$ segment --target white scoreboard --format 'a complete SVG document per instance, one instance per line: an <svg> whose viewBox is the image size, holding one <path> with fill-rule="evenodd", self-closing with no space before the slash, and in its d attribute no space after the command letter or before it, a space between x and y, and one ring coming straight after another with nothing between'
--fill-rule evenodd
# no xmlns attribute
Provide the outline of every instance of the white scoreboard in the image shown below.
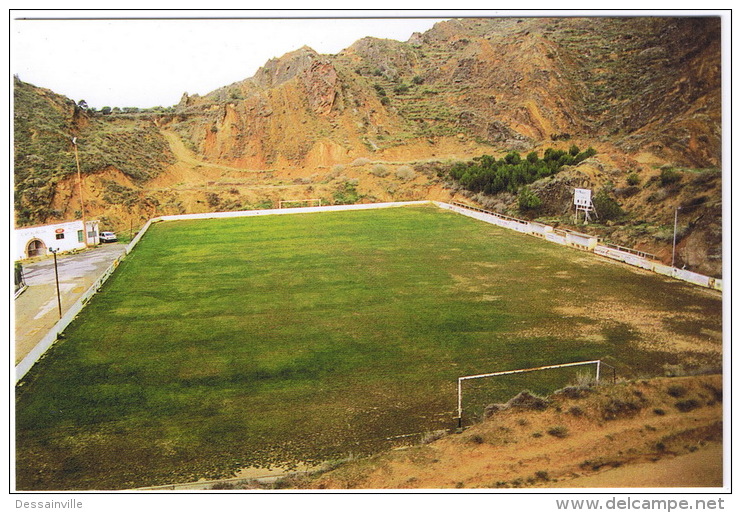
<svg viewBox="0 0 741 513"><path fill-rule="evenodd" d="M574 204L578 207L592 207L591 196L591 189L583 189L575 188L574 193Z"/></svg>

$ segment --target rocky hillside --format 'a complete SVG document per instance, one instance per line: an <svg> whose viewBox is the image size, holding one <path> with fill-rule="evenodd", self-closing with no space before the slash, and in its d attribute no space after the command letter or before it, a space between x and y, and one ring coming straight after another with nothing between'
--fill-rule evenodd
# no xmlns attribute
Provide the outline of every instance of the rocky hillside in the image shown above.
<svg viewBox="0 0 741 513"><path fill-rule="evenodd" d="M20 226L36 224L54 220L74 219L79 217L80 209L76 185L77 163L84 178L84 196L91 201L84 206L96 213L123 205L129 207L148 200L137 191L174 161L171 151L156 127L150 121L117 116L102 118L91 113L82 102L78 103L51 91L28 84L15 77L14 84L14 181L16 224ZM75 156L75 143L78 149Z"/></svg>
<svg viewBox="0 0 741 513"><path fill-rule="evenodd" d="M94 112L80 104L15 80L16 223L23 225L73 218L80 207L75 195L74 157L69 138L78 137L87 210L113 229L125 230L156 214L272 207L284 199L320 198L325 204L413 199L466 200L514 215L540 218L569 227L573 222L570 206L573 187L588 187L603 193L613 211L582 231L594 230L610 241L648 251L670 262L675 209L679 206L677 263L719 277L721 270L721 152L720 19L708 18L505 18L449 20L403 42L364 37L337 55L321 55L306 46L268 62L251 77L202 96L185 94L177 106L161 109ZM447 174L452 164L486 154L500 158L513 151L543 155L547 148L567 150L573 146L596 149L595 156L532 184L529 189L540 199L539 209L523 209L512 192L489 196L463 188Z"/></svg>

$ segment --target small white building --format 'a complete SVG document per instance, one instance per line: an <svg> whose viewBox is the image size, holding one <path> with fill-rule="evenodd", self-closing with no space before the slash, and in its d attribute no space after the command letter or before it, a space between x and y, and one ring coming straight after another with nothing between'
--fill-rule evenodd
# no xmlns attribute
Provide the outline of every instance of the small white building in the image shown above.
<svg viewBox="0 0 741 513"><path fill-rule="evenodd" d="M15 230L15 260L21 260L38 256L51 255L50 248L62 252L84 249L86 246L82 220L76 220L68 222L56 224L22 228ZM99 221L86 221L87 229L87 238L88 246L93 246L99 244Z"/></svg>
<svg viewBox="0 0 741 513"><path fill-rule="evenodd" d="M567 245L580 249L588 251L593 251L596 246L599 242L599 237L594 235L586 234L568 230L562 230L565 232L566 242Z"/></svg>

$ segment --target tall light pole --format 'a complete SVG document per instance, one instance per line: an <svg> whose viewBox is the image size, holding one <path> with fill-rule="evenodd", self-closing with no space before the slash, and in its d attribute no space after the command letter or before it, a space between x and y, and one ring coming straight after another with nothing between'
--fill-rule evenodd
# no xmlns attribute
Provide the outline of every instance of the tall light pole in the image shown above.
<svg viewBox="0 0 741 513"><path fill-rule="evenodd" d="M674 267L675 265L675 256L676 242L677 226L678 212L681 208L681 206L675 208L674 225L673 239L672 258L672 262L671 266Z"/></svg>
<svg viewBox="0 0 741 513"><path fill-rule="evenodd" d="M48 249L53 253L54 257L54 264L56 284L56 290L57 294L58 306L59 317L61 320L62 316L61 299L60 295L59 280L57 262L57 253L59 250L59 248L56 249L50 248Z"/></svg>
<svg viewBox="0 0 741 513"><path fill-rule="evenodd" d="M85 210L83 198L82 185L82 181L79 160L78 151L76 141L76 137L72 137L72 142L74 149L75 157L76 161L78 182L78 188L81 207L81 215L83 224L84 242L86 249L88 246L88 232L86 223L85 218Z"/></svg>

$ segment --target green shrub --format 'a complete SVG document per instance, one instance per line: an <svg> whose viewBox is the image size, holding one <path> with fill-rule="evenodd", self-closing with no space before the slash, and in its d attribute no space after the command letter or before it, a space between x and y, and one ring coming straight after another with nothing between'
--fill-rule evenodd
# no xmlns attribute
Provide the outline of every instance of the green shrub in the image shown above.
<svg viewBox="0 0 741 513"><path fill-rule="evenodd" d="M211 486L211 490L233 490L236 488L235 487L234 483L225 481L221 481L216 483L215 483Z"/></svg>
<svg viewBox="0 0 741 513"><path fill-rule="evenodd" d="M338 187L337 191L333 193L334 204L356 204L361 198L356 188L357 184L350 181L346 181Z"/></svg>
<svg viewBox="0 0 741 513"><path fill-rule="evenodd" d="M554 141L563 140L565 141L570 139L571 138L571 134L567 133L555 133L550 135L551 140Z"/></svg>
<svg viewBox="0 0 741 513"><path fill-rule="evenodd" d="M681 412L688 412L700 407L700 403L694 399L687 399L689 400L680 401L675 404L675 407Z"/></svg>
<svg viewBox="0 0 741 513"><path fill-rule="evenodd" d="M206 196L207 203L209 207L214 208L218 207L221 202L221 200L218 194L212 192L208 192L207 191Z"/></svg>
<svg viewBox="0 0 741 513"><path fill-rule="evenodd" d="M670 396L676 398L680 398L686 395L687 391L687 390L684 386L680 385L672 385L668 388L667 392Z"/></svg>
<svg viewBox="0 0 741 513"><path fill-rule="evenodd" d="M568 413L574 416L578 417L584 415L584 411L581 407L577 406L572 406L568 411Z"/></svg>
<svg viewBox="0 0 741 513"><path fill-rule="evenodd" d="M626 179L626 181L629 186L637 186L640 182L640 178L637 173L630 173Z"/></svg>
<svg viewBox="0 0 741 513"><path fill-rule="evenodd" d="M568 436L568 428L565 426L552 426L547 431L548 434L557 438L564 438Z"/></svg>
<svg viewBox="0 0 741 513"><path fill-rule="evenodd" d="M540 471L536 471L535 476L536 480L545 481L549 481L550 477L548 471L542 470L538 470Z"/></svg>
<svg viewBox="0 0 741 513"><path fill-rule="evenodd" d="M486 441L485 440L481 435L475 434L468 437L468 441L475 444L482 444Z"/></svg>
<svg viewBox="0 0 741 513"><path fill-rule="evenodd" d="M373 86L377 94L381 97L385 97L388 95L387 94L383 87L378 84L376 84Z"/></svg>
<svg viewBox="0 0 741 513"><path fill-rule="evenodd" d="M503 192L517 194L521 187L555 174L559 172L563 166L574 165L595 154L595 150L591 148L574 156L565 151L547 147L541 160L535 152L530 152L524 159L515 151L510 152L499 160L489 154L474 158L468 162L459 162L452 165L448 172L448 176L458 183L461 187L475 193L483 193L487 195L493 195Z"/></svg>
<svg viewBox="0 0 741 513"><path fill-rule="evenodd" d="M606 189L602 189L593 197L593 204L598 216L600 220L604 221L617 220L624 217L625 213L615 199L611 197Z"/></svg>
<svg viewBox="0 0 741 513"><path fill-rule="evenodd" d="M680 181L682 177L681 173L671 168L665 168L661 170L659 179L662 186L664 186L676 183Z"/></svg>
<svg viewBox="0 0 741 513"><path fill-rule="evenodd" d="M602 416L604 420L615 420L621 418L627 418L632 417L639 413L642 407L640 403L630 400L618 398L611 398L608 403L603 406Z"/></svg>
<svg viewBox="0 0 741 513"><path fill-rule="evenodd" d="M518 206L521 211L537 211L542 205L542 200L533 192L527 187L523 187L520 191L518 198Z"/></svg>

